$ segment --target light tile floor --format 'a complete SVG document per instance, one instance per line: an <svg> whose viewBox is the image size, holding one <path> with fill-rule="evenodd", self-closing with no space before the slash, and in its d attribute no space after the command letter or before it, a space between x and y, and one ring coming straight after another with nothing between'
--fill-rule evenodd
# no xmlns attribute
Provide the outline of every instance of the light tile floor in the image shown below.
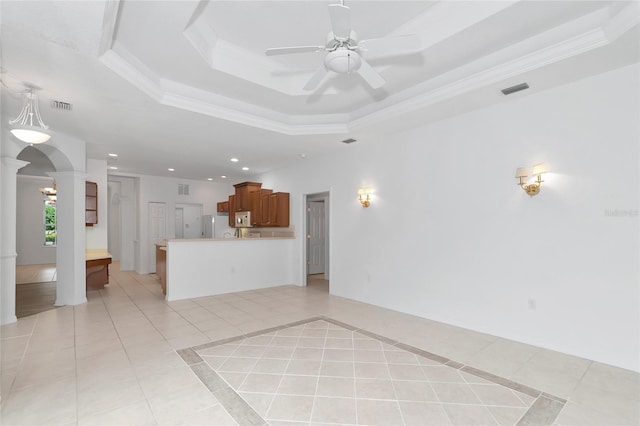
<svg viewBox="0 0 640 426"><path fill-rule="evenodd" d="M520 420L524 422L549 418L550 425L566 401L552 400L538 391L512 383L507 387L484 378L477 372L437 356L325 318L319 318L254 335L196 346L179 352L214 395L220 391L215 384L225 382L229 388L248 404L244 411L254 412L255 421L245 424L285 424L308 425L332 424L353 425L514 425ZM539 407L545 402L549 409Z"/></svg>
<svg viewBox="0 0 640 426"><path fill-rule="evenodd" d="M567 400L554 423L558 425L636 425L640 423L640 375L623 369L487 335L333 296L317 289L287 286L166 303L155 277L117 271L116 263L111 270L111 284L104 290L89 292L87 304L48 311L0 328L1 346L1 424L64 425L106 424L159 425L216 425L251 424L256 418L243 417L243 409L252 406L264 411L259 399L246 396L274 384L256 379L248 382L252 392L239 389L245 383L236 381L228 374L214 393L198 378L207 373L187 365L177 350L237 336L245 336L266 329L322 316L458 362L453 366L471 371L475 368ZM340 365L326 364L324 372L334 369L323 381L320 393L335 393L318 403L317 412L332 413L350 409L351 395L340 380ZM285 382L286 396L296 397L301 411L307 410L309 401L303 393L308 380L295 378ZM390 404L367 403L361 415L376 411L382 416L395 414ZM441 423L466 423L480 415L472 412L464 419L446 410ZM415 407L414 415L442 416L430 406ZM360 386L361 391L384 396L385 386ZM265 415L286 411L290 405L276 403L269 406ZM276 361L261 364L258 369L284 368ZM295 362L292 373L311 368L303 362ZM238 386L239 394L245 393L248 404L228 385ZM433 392L446 395L446 386L441 386Z"/></svg>

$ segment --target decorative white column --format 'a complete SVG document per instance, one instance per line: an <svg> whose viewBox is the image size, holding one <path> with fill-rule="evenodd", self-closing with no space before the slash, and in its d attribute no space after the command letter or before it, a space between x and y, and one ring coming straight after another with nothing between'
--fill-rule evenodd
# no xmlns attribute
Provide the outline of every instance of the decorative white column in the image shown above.
<svg viewBox="0 0 640 426"><path fill-rule="evenodd" d="M8 157L1 157L0 162L0 193L2 197L2 203L0 211L0 225L2 238L0 244L0 324L12 323L17 321L15 313L16 283L16 236L17 172L21 168L30 163Z"/></svg>
<svg viewBox="0 0 640 426"><path fill-rule="evenodd" d="M76 305L86 302L86 269L85 248L86 244L85 227L85 188L86 174L73 171L49 173L55 179L57 187L56 215L57 235L57 275L56 300L55 305Z"/></svg>

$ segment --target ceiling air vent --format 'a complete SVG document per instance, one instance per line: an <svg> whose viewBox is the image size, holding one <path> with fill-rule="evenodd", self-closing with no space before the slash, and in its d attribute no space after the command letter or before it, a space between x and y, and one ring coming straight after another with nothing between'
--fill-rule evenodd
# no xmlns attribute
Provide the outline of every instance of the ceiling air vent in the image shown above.
<svg viewBox="0 0 640 426"><path fill-rule="evenodd" d="M72 104L66 102L54 100L51 100L51 106L54 110L55 109L70 111L72 110Z"/></svg>
<svg viewBox="0 0 640 426"><path fill-rule="evenodd" d="M529 88L529 85L526 83L520 83L522 84L515 85L501 90L504 95L509 95Z"/></svg>
<svg viewBox="0 0 640 426"><path fill-rule="evenodd" d="M189 195L189 184L178 184L178 195Z"/></svg>
<svg viewBox="0 0 640 426"><path fill-rule="evenodd" d="M351 138L349 138L344 140L343 139L342 143L349 144L356 142L358 140Z"/></svg>

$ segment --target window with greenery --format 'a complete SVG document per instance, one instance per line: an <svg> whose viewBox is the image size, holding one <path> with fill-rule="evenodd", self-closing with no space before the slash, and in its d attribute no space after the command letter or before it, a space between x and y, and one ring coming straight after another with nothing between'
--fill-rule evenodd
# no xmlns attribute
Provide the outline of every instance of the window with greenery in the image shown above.
<svg viewBox="0 0 640 426"><path fill-rule="evenodd" d="M51 246L55 246L56 244L57 229L56 228L56 207L55 200L44 200L44 216L45 238L45 245Z"/></svg>

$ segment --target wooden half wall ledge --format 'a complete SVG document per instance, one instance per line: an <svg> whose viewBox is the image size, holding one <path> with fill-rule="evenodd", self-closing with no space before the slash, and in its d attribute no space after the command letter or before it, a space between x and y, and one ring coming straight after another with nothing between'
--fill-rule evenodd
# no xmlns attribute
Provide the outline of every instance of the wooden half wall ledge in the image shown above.
<svg viewBox="0 0 640 426"><path fill-rule="evenodd" d="M109 279L108 265L112 263L112 255L105 249L89 249L85 251L86 257L86 290L94 290L103 289L105 285L108 285Z"/></svg>

